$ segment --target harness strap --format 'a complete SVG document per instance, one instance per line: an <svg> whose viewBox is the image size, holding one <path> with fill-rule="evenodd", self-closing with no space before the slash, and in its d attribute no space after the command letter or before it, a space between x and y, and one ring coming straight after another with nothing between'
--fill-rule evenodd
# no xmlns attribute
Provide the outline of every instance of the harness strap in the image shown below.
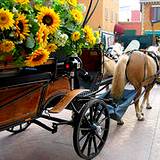
<svg viewBox="0 0 160 160"><path fill-rule="evenodd" d="M146 69L147 67L147 58L145 54L144 57L144 76L143 81L145 81L146 77L147 72L146 74L147 71Z"/></svg>
<svg viewBox="0 0 160 160"><path fill-rule="evenodd" d="M153 58L156 64L157 70L158 71L160 67L159 68L159 63L158 58L154 52L150 51L145 51L145 53L151 57L152 58Z"/></svg>
<svg viewBox="0 0 160 160"><path fill-rule="evenodd" d="M126 54L130 57L129 58L127 62L125 72L126 80L129 81L127 74L127 68L131 58L132 54L134 51L129 51L124 54ZM129 53L129 54L128 55L128 53Z"/></svg>
<svg viewBox="0 0 160 160"><path fill-rule="evenodd" d="M144 86L153 85L158 77L159 77L160 73L160 70L159 70L155 73L157 74L153 74L155 75L149 77L146 79L141 83L143 87ZM149 81L153 81L152 82L148 84Z"/></svg>

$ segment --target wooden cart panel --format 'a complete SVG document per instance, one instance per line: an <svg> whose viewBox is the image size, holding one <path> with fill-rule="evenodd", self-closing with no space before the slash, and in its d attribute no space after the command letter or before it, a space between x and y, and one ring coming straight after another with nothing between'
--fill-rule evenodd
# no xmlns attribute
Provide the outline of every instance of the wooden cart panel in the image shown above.
<svg viewBox="0 0 160 160"><path fill-rule="evenodd" d="M40 96L41 92L42 84L32 84L30 85L17 87L13 88L1 89L0 92L0 126L3 125L16 122L18 120L26 119L30 117L30 118L36 115L38 106L39 104Z"/></svg>

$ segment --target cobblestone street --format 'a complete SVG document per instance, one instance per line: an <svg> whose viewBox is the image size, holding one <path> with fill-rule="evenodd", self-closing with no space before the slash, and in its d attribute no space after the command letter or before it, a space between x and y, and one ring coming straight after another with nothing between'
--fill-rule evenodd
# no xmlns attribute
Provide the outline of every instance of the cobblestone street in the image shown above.
<svg viewBox="0 0 160 160"><path fill-rule="evenodd" d="M134 108L133 106L130 106L123 118L125 123L123 126L117 126L115 121L111 120L109 136L105 145L103 149L99 155L94 159L97 160L156 160L160 160L160 109L160 87L155 86L151 93L151 102L153 109L149 110L144 109L145 121L139 122L136 118ZM75 152L72 143L72 129L70 126L66 126L60 127L57 133L53 135L49 132L33 124L27 129L27 130L21 133L14 135L6 131L0 132L0 160L29 160L27 159L36 160L80 160L80 159ZM68 117L66 116L71 113L65 112L60 114L61 118L63 116Z"/></svg>

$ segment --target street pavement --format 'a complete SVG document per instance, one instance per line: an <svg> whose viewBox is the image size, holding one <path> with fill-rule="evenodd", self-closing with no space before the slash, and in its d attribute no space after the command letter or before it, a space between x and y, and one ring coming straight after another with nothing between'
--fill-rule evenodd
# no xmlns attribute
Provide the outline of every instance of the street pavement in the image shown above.
<svg viewBox="0 0 160 160"><path fill-rule="evenodd" d="M115 121L111 120L109 135L105 145L103 149L100 153L94 160L160 160L160 86L155 86L151 92L150 101L151 99L152 110L148 110L144 108L145 121L137 121L133 104L129 107L123 118L124 122L125 122L123 126L117 126ZM33 124L26 130L18 134L12 134L6 131L0 132L0 160L82 160L77 155L74 150L72 142L72 138L73 130L70 126L65 126L59 127L58 132L53 134ZM58 116L63 117L69 117L70 112L64 111ZM49 124L51 122L44 122Z"/></svg>

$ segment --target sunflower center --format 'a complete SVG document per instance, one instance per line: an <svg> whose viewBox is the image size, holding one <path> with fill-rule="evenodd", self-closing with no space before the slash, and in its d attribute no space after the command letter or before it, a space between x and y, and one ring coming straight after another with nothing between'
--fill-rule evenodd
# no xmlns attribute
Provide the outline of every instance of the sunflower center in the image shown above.
<svg viewBox="0 0 160 160"><path fill-rule="evenodd" d="M4 23L8 22L8 18L4 15L1 15L3 16L0 16L0 23L6 24Z"/></svg>
<svg viewBox="0 0 160 160"><path fill-rule="evenodd" d="M53 18L51 16L47 15L45 15L42 20L42 22L48 26L52 25L53 23Z"/></svg>
<svg viewBox="0 0 160 160"><path fill-rule="evenodd" d="M43 57L43 55L41 54L37 55L35 55L37 56L33 58L33 61L38 61L42 59Z"/></svg>
<svg viewBox="0 0 160 160"><path fill-rule="evenodd" d="M20 21L19 21L18 25L20 32L23 32L24 27L22 22Z"/></svg>

